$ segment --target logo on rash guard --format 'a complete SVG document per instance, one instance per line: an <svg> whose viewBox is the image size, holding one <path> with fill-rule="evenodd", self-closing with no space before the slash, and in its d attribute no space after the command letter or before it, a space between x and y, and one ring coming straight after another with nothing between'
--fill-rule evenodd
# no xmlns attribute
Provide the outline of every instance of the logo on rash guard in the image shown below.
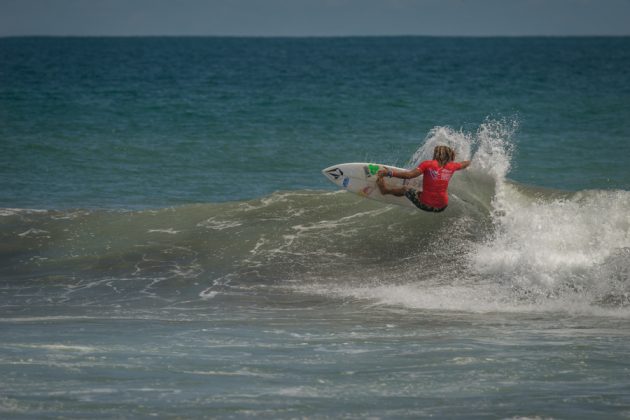
<svg viewBox="0 0 630 420"><path fill-rule="evenodd" d="M442 168L441 170L430 169L429 174L433 180L448 181L449 181L453 174L453 171L446 169Z"/></svg>

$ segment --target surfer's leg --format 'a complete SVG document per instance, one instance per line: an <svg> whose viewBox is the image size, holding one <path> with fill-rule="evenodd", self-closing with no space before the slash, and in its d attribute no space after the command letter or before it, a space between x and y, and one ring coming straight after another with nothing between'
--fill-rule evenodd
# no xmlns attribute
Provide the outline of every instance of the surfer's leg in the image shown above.
<svg viewBox="0 0 630 420"><path fill-rule="evenodd" d="M432 212L436 213L444 211L446 208L446 206L441 208L436 208L425 205L421 200L421 196L422 192L417 192L414 188L409 188L405 195L416 207L420 209L428 212Z"/></svg>
<svg viewBox="0 0 630 420"><path fill-rule="evenodd" d="M407 190L405 187L393 188L389 188L385 185L384 178L382 177L378 177L376 181L376 183L382 195L388 195L388 194L396 196L404 196Z"/></svg>

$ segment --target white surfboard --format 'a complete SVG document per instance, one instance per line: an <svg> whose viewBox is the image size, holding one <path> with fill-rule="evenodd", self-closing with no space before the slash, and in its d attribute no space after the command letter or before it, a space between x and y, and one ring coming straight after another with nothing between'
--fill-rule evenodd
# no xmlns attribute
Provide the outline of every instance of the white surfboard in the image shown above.
<svg viewBox="0 0 630 420"><path fill-rule="evenodd" d="M377 173L381 168L397 171L405 170L393 166L374 163L344 163L342 164L334 165L322 170L322 173L331 181L342 188L363 197L390 204L394 204L410 208L418 209L415 205L405 197L398 197L391 195L382 195L376 183ZM398 178L392 178L384 177L385 185L389 187L400 187L404 185L414 188L421 192L422 188L422 176L409 180L405 180Z"/></svg>

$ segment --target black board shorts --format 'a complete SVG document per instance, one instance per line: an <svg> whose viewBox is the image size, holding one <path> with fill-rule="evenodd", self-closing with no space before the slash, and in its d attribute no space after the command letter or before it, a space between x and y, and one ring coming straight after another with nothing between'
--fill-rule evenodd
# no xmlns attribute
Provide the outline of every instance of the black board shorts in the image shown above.
<svg viewBox="0 0 630 420"><path fill-rule="evenodd" d="M438 213L444 211L447 207L447 206L440 208L436 208L428 206L424 204L418 199L418 193L415 189L411 188L405 192L405 197L409 199L416 207L424 211Z"/></svg>

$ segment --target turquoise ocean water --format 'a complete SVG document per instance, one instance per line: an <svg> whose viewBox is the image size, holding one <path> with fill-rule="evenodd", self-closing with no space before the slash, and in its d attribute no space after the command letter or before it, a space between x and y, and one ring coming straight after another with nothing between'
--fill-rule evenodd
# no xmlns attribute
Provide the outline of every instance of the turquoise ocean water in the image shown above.
<svg viewBox="0 0 630 420"><path fill-rule="evenodd" d="M0 377L0 416L4 418L169 417L244 418L346 417L555 418L630 417L630 38L452 38L408 37L324 38L155 38L0 38ZM473 165L452 180L450 209L438 215L383 205L338 190L320 174L322 168L341 162L372 161L407 167L429 157L435 144L448 144Z"/></svg>

